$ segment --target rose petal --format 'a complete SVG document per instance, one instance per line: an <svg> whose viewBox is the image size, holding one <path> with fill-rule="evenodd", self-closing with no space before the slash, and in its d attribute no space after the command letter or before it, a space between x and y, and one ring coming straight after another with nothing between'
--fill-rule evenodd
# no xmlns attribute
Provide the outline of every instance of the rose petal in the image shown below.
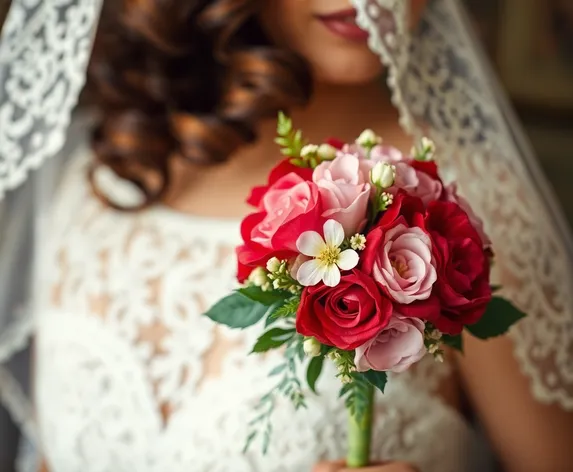
<svg viewBox="0 0 573 472"><path fill-rule="evenodd" d="M337 247L341 245L344 239L344 230L341 224L335 220L331 219L326 221L323 228L324 230L324 239L327 245Z"/></svg>
<svg viewBox="0 0 573 472"><path fill-rule="evenodd" d="M335 287L340 283L341 277L340 271L336 265L332 265L325 269L322 279L325 285L331 287Z"/></svg>
<svg viewBox="0 0 573 472"><path fill-rule="evenodd" d="M296 243L297 249L303 254L307 256L314 257L318 257L325 246L325 243L322 237L317 232L313 231L306 231L299 236Z"/></svg>
<svg viewBox="0 0 573 472"><path fill-rule="evenodd" d="M359 256L357 252L351 249L347 249L342 252L339 256L337 263L338 267L342 270L350 270L357 266L359 261Z"/></svg>

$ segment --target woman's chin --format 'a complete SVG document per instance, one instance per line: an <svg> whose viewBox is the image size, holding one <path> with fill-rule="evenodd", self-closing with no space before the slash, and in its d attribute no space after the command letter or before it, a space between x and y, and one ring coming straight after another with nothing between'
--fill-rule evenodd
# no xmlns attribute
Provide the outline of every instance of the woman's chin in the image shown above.
<svg viewBox="0 0 573 472"><path fill-rule="evenodd" d="M337 63L333 61L327 64L315 65L314 72L315 80L320 83L324 83L332 85L350 86L363 85L371 83L382 75L384 68L380 61L377 58L375 64L371 61L367 62L352 63L352 61Z"/></svg>

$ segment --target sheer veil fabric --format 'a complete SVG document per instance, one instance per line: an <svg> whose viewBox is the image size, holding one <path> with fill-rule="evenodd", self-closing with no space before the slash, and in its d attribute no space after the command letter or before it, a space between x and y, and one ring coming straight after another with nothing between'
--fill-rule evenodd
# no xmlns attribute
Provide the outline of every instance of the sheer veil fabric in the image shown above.
<svg viewBox="0 0 573 472"><path fill-rule="evenodd" d="M369 44L388 68L388 83L404 129L414 136L429 135L437 144L445 177L455 179L477 213L483 218L496 250L499 275L504 281L505 294L530 315L513 329L511 336L515 344L515 354L524 373L530 378L532 391L538 400L573 410L573 243L568 229L527 142L471 30L471 26L458 0L432 0L416 33L407 32L408 3L402 0L351 0L358 12L358 23L371 34ZM36 326L34 299L36 274L42 273L42 253L46 240L45 227L50 214L49 207L63 164L76 142L64 147L73 109L85 80L86 67L102 1L98 0L13 0L0 40L0 198L0 323L0 397L31 442L36 440L34 413L27 394L29 389L18 382L27 376L15 371L13 358L28 345ZM89 125L79 121L72 126L87 129ZM71 136L85 136L74 131Z"/></svg>

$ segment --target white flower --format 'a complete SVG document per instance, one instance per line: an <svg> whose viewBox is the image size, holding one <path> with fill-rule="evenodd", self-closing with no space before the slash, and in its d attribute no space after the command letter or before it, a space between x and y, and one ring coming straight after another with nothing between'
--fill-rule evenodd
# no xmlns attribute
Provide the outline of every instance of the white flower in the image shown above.
<svg viewBox="0 0 573 472"><path fill-rule="evenodd" d="M361 251L365 249L366 245L366 238L364 235L360 234L356 234L350 238L350 244L351 248L357 251Z"/></svg>
<svg viewBox="0 0 573 472"><path fill-rule="evenodd" d="M385 162L377 162L370 172L370 178L373 184L378 187L384 189L390 188L394 184L396 173L396 167L392 165Z"/></svg>
<svg viewBox="0 0 573 472"><path fill-rule="evenodd" d="M268 280L267 275L265 271L262 267L256 267L251 273L248 278L249 281L254 285L258 287L262 287L268 284Z"/></svg>
<svg viewBox="0 0 573 472"><path fill-rule="evenodd" d="M281 262L278 258L274 257L273 257L267 262L266 266L267 270L271 273L277 272L280 268Z"/></svg>
<svg viewBox="0 0 573 472"><path fill-rule="evenodd" d="M366 148L371 148L382 143L382 138L376 135L373 130L369 129L365 129L360 135L355 142L359 145Z"/></svg>
<svg viewBox="0 0 573 472"><path fill-rule="evenodd" d="M307 144L309 145L306 145L302 148L300 153L301 157L304 157L313 156L317 154L319 148L317 145L311 144Z"/></svg>
<svg viewBox="0 0 573 472"><path fill-rule="evenodd" d="M303 343L303 349L306 355L310 357L316 357L320 355L321 351L321 345L316 339L311 337L311 338L306 339Z"/></svg>
<svg viewBox="0 0 573 472"><path fill-rule="evenodd" d="M331 160L335 158L336 156L337 150L332 146L328 144L323 144L318 147L318 148L317 152L319 157L325 160Z"/></svg>
<svg viewBox="0 0 573 472"><path fill-rule="evenodd" d="M335 220L329 219L324 225L324 239L316 231L307 231L301 234L296 243L298 249L301 253L314 259L304 262L297 271L297 281L304 286L314 286L322 280L326 286L335 287L341 280L340 270L351 270L358 264L359 258L358 253L351 249L341 251L340 246L344 239L344 230L341 224Z"/></svg>

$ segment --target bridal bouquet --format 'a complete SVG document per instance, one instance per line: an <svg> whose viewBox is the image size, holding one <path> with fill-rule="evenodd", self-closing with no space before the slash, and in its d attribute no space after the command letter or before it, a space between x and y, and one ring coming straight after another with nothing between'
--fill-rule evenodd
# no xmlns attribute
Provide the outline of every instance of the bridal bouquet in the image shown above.
<svg viewBox="0 0 573 472"><path fill-rule="evenodd" d="M436 146L424 138L407 157L367 129L351 145L332 140L320 145L306 144L300 131L294 131L289 118L279 115L277 143L287 157L271 171L266 185L254 188L247 201L256 209L241 222L243 244L237 248L238 279L242 287L213 306L206 315L216 322L241 330L260 322L263 332L251 351L255 354L281 348L286 360L269 374L277 378L276 388L262 398L247 443L255 439L262 429L264 448L268 446L271 428L270 416L276 394L288 396L297 408L305 405L303 384L298 373L304 365L309 390L313 392L325 360L335 364L341 384L341 395L350 414L348 467L361 467L368 464L375 388L383 392L390 372L401 373L427 355L443 361L444 345L462 351L462 330L483 339L502 334L524 315L507 301L493 296L489 278L493 252L481 223L453 185L444 186L433 158Z"/></svg>

